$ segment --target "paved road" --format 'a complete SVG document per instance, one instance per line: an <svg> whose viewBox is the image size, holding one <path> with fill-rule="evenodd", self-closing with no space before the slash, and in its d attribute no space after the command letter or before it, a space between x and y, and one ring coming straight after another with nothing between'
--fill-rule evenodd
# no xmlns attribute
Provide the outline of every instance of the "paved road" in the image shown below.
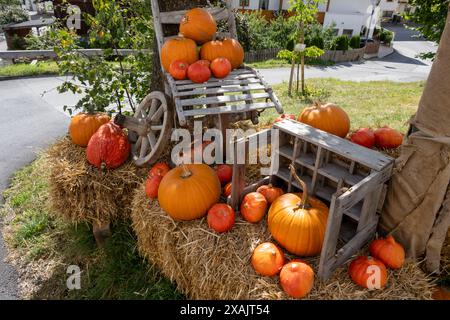
<svg viewBox="0 0 450 320"><path fill-rule="evenodd" d="M40 95L43 88L50 89L48 80L32 79L5 81L0 81L0 188L0 192L6 188L13 172L29 163L34 159L37 152L51 143L58 137L66 133L69 118L57 109L61 107L61 101L74 101L73 97L67 95L59 96L53 91L43 99ZM4 262L6 250L0 233L0 299L17 299L17 274L13 267ZM52 79L50 83L54 84L58 80Z"/></svg>

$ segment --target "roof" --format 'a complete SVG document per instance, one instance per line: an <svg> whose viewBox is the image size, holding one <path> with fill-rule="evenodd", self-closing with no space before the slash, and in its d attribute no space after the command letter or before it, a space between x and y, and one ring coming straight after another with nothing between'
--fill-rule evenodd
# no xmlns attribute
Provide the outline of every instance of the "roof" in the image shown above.
<svg viewBox="0 0 450 320"><path fill-rule="evenodd" d="M29 20L24 22L13 24L8 25L3 27L4 30L15 29L29 28L46 26L49 25L53 24L55 20L54 18L43 18L41 19L33 20Z"/></svg>

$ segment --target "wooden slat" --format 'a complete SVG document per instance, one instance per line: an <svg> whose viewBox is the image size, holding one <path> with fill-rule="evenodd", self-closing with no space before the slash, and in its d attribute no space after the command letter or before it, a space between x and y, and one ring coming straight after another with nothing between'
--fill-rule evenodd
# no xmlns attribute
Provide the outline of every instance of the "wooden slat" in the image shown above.
<svg viewBox="0 0 450 320"><path fill-rule="evenodd" d="M184 117L191 116L210 115L224 113L233 113L246 112L255 110L271 108L274 107L274 104L269 102L270 103L257 103L251 104L229 105L219 107L188 110L183 111Z"/></svg>
<svg viewBox="0 0 450 320"><path fill-rule="evenodd" d="M358 232L365 228L367 224L372 222L377 219L377 208L379 201L380 196L384 185L380 184L378 187L367 196L365 197L363 205L361 210L359 222L357 229Z"/></svg>
<svg viewBox="0 0 450 320"><path fill-rule="evenodd" d="M181 20L187 11L188 10L179 10L181 11L160 12L160 19L162 24L178 24L182 21ZM229 14L227 8L214 7L212 8L203 8L210 12L216 21L225 20L223 19L228 19Z"/></svg>
<svg viewBox="0 0 450 320"><path fill-rule="evenodd" d="M220 87L230 85L237 85L244 84L242 85L253 84L259 84L261 83L259 79L245 79L239 80L224 80L221 82L215 82L197 83L193 83L191 82L190 84L182 85L177 86L177 90L180 91L188 90L198 88L216 87Z"/></svg>
<svg viewBox="0 0 450 320"><path fill-rule="evenodd" d="M215 88L206 89L202 88L198 89L195 89L191 91L186 91L178 92L173 96L175 97L179 97L195 95L214 94L234 92L240 92L254 90L263 90L265 89L264 85L258 84L250 85L252 84L245 86L226 86Z"/></svg>
<svg viewBox="0 0 450 320"><path fill-rule="evenodd" d="M362 164L375 170L380 171L393 162L393 158L384 155L380 153L358 145L347 140L327 133L302 123L292 120L284 120L273 125L274 127L298 137L309 142L319 145L331 151Z"/></svg>
<svg viewBox="0 0 450 320"><path fill-rule="evenodd" d="M329 163L323 166L324 167L319 168L318 173L325 176L333 181L338 182L342 177L346 183L351 185L355 185L365 178L364 176L357 174L352 174L344 168L335 164L331 163Z"/></svg>
<svg viewBox="0 0 450 320"><path fill-rule="evenodd" d="M204 105L202 104L208 105L220 103L224 103L244 101L249 100L266 98L270 97L268 93L255 93L253 94L232 95L197 98L181 100L181 105L183 106Z"/></svg>

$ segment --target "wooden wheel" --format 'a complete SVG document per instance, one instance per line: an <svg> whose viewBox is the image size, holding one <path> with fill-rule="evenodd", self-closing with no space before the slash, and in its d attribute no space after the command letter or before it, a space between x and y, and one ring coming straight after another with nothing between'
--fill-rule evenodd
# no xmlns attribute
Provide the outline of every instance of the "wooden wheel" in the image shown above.
<svg viewBox="0 0 450 320"><path fill-rule="evenodd" d="M164 93L158 91L154 91L147 95L137 108L134 117L138 119L141 124L145 124L144 129L137 132L137 140L132 146L132 154L134 163L139 166L156 161L167 143L171 133L172 125L172 118L171 111L168 106Z"/></svg>

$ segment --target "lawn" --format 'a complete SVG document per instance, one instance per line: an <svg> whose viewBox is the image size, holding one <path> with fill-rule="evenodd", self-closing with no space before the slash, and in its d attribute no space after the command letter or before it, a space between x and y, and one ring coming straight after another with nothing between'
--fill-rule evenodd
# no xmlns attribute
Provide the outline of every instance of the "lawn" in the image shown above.
<svg viewBox="0 0 450 320"><path fill-rule="evenodd" d="M42 61L32 65L28 63L21 63L13 64L1 67L0 68L0 77L23 77L28 76L47 75L51 75L58 74L58 67L55 61Z"/></svg>
<svg viewBox="0 0 450 320"><path fill-rule="evenodd" d="M158 271L141 258L137 252L135 236L128 221L113 225L113 235L103 248L96 247L90 227L85 225L74 226L58 219L52 214L48 199L47 171L44 158L40 157L35 162L16 173L11 186L4 194L6 202L0 212L5 218L7 244L12 247L13 257L23 273L22 278L29 282L27 288L34 288L33 281L39 281L39 289L25 292L25 298L82 299L177 299L184 297L176 290L176 286L160 275ZM274 89L281 101L286 113L298 114L302 109L316 99L337 103L350 115L352 130L361 127L375 127L387 125L405 132L408 126L407 122L416 109L423 89L423 83L364 82L360 83L326 79L307 80L308 89L314 94L308 99L288 98L286 84L276 85ZM79 265L83 271L81 290L68 291L65 284L66 268L71 264ZM268 125L277 115L274 110L264 112L261 116L261 125Z"/></svg>

